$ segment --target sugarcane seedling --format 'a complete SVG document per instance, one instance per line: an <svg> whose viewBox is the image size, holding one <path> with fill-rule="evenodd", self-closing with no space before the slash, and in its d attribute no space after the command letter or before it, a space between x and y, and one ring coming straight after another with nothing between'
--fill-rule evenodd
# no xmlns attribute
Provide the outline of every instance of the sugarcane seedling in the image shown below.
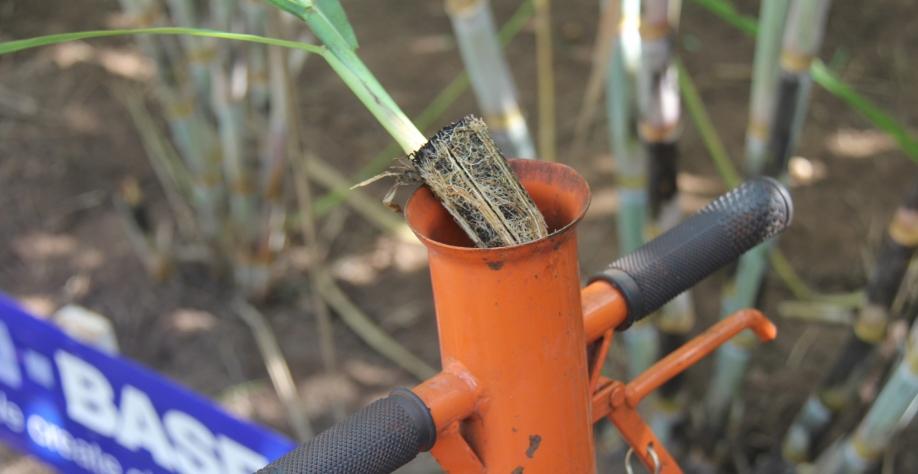
<svg viewBox="0 0 918 474"><path fill-rule="evenodd" d="M886 338L887 328L892 318L891 309L904 279L909 263L918 248L918 180L912 186L902 205L897 209L881 244L874 267L867 284L867 301L860 311L843 345L826 377L808 398L786 434L782 450L786 459L793 462L810 461L826 432L841 412L853 406L858 388L864 381L877 347Z"/></svg>
<svg viewBox="0 0 918 474"><path fill-rule="evenodd" d="M413 120L419 128L425 130L429 129L470 86L470 82L467 72L462 71L447 84ZM532 0L524 0L507 21L501 26L498 36L502 47L506 47L509 42L516 38L531 18L533 14ZM365 180L383 171L398 153L399 146L398 142L393 142L362 167L350 178L350 182ZM324 216L341 203L349 199L351 184L345 186L334 186L328 193L316 200L315 209L317 216Z"/></svg>
<svg viewBox="0 0 918 474"><path fill-rule="evenodd" d="M852 434L834 444L821 455L816 466L817 472L828 474L854 474L871 472L879 462L883 454L890 446L895 436L913 421L918 407L918 324L913 323L908 341L903 355L865 416Z"/></svg>
<svg viewBox="0 0 918 474"><path fill-rule="evenodd" d="M548 231L543 217L517 179L491 137L483 120L469 116L444 128L428 141L401 110L362 62L355 51L357 41L339 2L333 1L319 3L306 0L270 0L277 6L305 21L330 52L325 58L361 101L408 154L407 158L398 162L388 171L357 185L362 185L384 176L397 176L396 186L387 195L388 202L399 185L419 179L431 189L477 247L492 247L521 244L547 236Z"/></svg>
<svg viewBox="0 0 918 474"><path fill-rule="evenodd" d="M527 124L519 105L514 81L500 44L489 0L446 0L446 6L455 34L461 56L477 99L478 104L495 142L506 155L522 158L535 158L536 154Z"/></svg>
<svg viewBox="0 0 918 474"><path fill-rule="evenodd" d="M516 177L491 137L483 120L469 116L442 129L428 141L402 111L356 54L357 40L340 3L335 1L317 2L302 0L271 0L275 5L305 21L330 52L326 57L332 67L409 156L378 177L397 175L396 187L416 177L429 187L477 247L495 247L519 244L546 237L548 229L544 218Z"/></svg>
<svg viewBox="0 0 918 474"><path fill-rule="evenodd" d="M351 302L344 293L325 272L322 261L326 252L321 247L312 207L312 196L306 170L310 169L309 175L322 177L317 180L328 184L330 175L332 185L337 185L334 172L317 157L305 150L299 135L289 131L300 129L300 116L296 108L296 92L291 83L291 69L298 66L292 63L285 51L271 47L269 57L271 104L268 139L264 142L265 196L272 209L281 209L284 199L272 199L282 182L281 178L288 166L292 167L297 201L300 210L298 224L305 244L313 260L306 271L312 289L308 304L316 318L316 326L323 364L326 370L333 370L336 365L335 348L329 309L334 309L348 327L372 348L419 379L425 378L433 373L433 369L408 351L383 331ZM268 16L268 28L276 38L286 36L289 27L273 11ZM335 405L336 417L342 408ZM360 201L364 207L370 207L366 202ZM283 227L273 230L282 233ZM375 202L369 203L381 207Z"/></svg>
<svg viewBox="0 0 918 474"><path fill-rule="evenodd" d="M809 94L809 67L821 44L830 0L799 0L792 3L785 14L779 5L762 5L763 23L758 40L764 43L758 50L763 56L759 61L763 85L755 84L753 94L753 108L749 128L753 138L747 158L747 170L752 173L761 173L780 178L784 177L787 163L793 150L797 136L804 123ZM750 340L741 336L721 347L716 353L713 389L708 391L705 402L705 415L706 431L714 436L721 432L729 412L729 404L736 398L749 358ZM774 241L762 244L740 258L734 281L726 288L722 301L721 314L726 315L737 309L754 305L759 296L768 266L767 259ZM768 93L768 87L775 87L765 67L772 66L777 59L766 56L774 54L775 33L779 31L777 25L786 17L780 56L781 70L776 91ZM762 131L756 129L762 116L770 118L765 158L761 157L759 144L754 141ZM776 101L770 106L765 102L770 94Z"/></svg>

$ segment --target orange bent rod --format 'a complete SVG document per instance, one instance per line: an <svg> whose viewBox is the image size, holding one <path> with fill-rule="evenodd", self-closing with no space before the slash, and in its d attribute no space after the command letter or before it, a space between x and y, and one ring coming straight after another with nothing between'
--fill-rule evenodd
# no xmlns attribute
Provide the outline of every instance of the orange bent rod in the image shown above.
<svg viewBox="0 0 918 474"><path fill-rule="evenodd" d="M762 342L773 340L776 336L776 326L757 310L748 309L737 312L716 324L662 359L626 385L618 381L604 379L593 397L592 412L595 422L607 416L618 429L622 435L648 469L663 474L677 474L682 472L678 465L637 412L638 403L650 393L712 352L745 329L752 329Z"/></svg>
<svg viewBox="0 0 918 474"><path fill-rule="evenodd" d="M754 331L761 341L766 342L775 339L777 332L776 327L759 311L752 309L742 310L719 322L662 359L647 370L639 375L627 385L627 400L630 406L635 406L646 396L672 378L708 355L743 330L750 329Z"/></svg>

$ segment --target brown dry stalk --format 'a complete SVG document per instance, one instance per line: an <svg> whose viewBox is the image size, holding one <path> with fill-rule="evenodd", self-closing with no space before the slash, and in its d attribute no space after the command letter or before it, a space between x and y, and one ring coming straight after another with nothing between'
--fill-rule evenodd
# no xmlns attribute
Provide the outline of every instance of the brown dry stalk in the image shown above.
<svg viewBox="0 0 918 474"><path fill-rule="evenodd" d="M438 131L423 147L410 156L411 165L426 185L431 189L454 219L478 247L496 247L516 245L539 239L548 236L547 226L542 215L515 175L489 135L484 120L470 115Z"/></svg>

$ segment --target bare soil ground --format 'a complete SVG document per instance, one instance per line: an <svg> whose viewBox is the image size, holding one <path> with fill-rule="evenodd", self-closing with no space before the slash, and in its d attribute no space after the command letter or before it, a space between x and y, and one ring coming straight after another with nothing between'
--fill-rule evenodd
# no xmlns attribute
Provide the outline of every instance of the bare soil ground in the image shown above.
<svg viewBox="0 0 918 474"><path fill-rule="evenodd" d="M42 313L72 300L113 318L124 354L226 403L241 414L288 432L280 408L267 388L256 390L247 404L226 390L253 379L267 387L265 371L251 335L228 308L229 285L205 268L183 267L176 278L156 284L132 252L111 203L120 178L136 176L158 210L164 211L163 198L126 111L113 94L112 84L127 81L107 57L132 53L130 40L117 39L92 42L93 54L71 63L58 47L0 57L0 289ZM864 285L872 247L917 169L890 141L874 132L865 119L816 86L807 126L797 153L827 170L823 180L794 189L797 222L781 241L781 247L806 282L824 291L850 291ZM910 0L883 0L861 3L835 2L822 57L837 66L843 78L912 129L918 128L918 69L910 65L910 51L918 41L918 7ZM441 2L419 1L397 3L344 1L361 43L361 55L398 102L413 116L463 68ZM587 155L566 154L587 75L596 18L596 1L573 2L555 2L554 12L560 157L587 175L594 192L593 208L580 233L583 272L597 271L616 255L613 172L602 125L597 123ZM313 316L297 294L307 286L295 280L265 307L302 390L312 422L320 428L331 422L330 405L340 399L352 410L393 386L414 384L410 375L392 367L339 323L335 327L340 373L321 376ZM391 265L412 252L391 243L358 217L351 215L331 242L332 260L375 270L345 285L349 295L407 348L436 366L438 355L429 281L424 265ZM745 445L749 454L774 448L800 403L829 363L845 329L778 319L780 339L756 352L746 383ZM690 1L685 3L681 32L682 56L732 157L741 155L746 120L753 41ZM344 173L357 170L389 142L384 132L321 60L310 61L298 81L305 121L302 132L313 150ZM114 0L0 1L0 40L105 27L119 9ZM684 183L690 184L688 206L702 202L723 189L696 131L687 123L682 143ZM531 128L535 128L536 78L533 34L529 28L507 49ZM702 329L717 319L719 289L724 277L719 274L700 285L695 293ZM918 471L918 454L903 448L918 443L918 427L912 427L898 441L897 473ZM772 312L788 294L779 280L769 278L763 308ZM5 472L30 472L41 468L12 454L2 454L0 467ZM441 120L441 125L476 110L473 96L467 92ZM694 393L703 393L710 368L708 362L689 372ZM493 0L497 19L507 19L517 0ZM758 2L737 1L740 11L756 15ZM422 462L414 471L427 473L432 467ZM787 362L794 348L805 356Z"/></svg>

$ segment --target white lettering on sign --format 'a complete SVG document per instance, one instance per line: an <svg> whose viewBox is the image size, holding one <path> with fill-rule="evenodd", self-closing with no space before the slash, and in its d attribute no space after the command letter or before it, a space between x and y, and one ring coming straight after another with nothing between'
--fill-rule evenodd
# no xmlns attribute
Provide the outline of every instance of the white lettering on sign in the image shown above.
<svg viewBox="0 0 918 474"><path fill-rule="evenodd" d="M263 456L248 449L230 438L223 436L218 436L218 450L222 454L225 472L236 474L249 474L257 471L266 465L268 460Z"/></svg>
<svg viewBox="0 0 918 474"><path fill-rule="evenodd" d="M175 438L177 442L177 451L178 471L184 473L219 474L223 471L221 467L211 455L215 450L215 439L211 432L203 425L195 419L180 411L171 411L166 413L164 420L167 429Z"/></svg>
<svg viewBox="0 0 918 474"><path fill-rule="evenodd" d="M98 474L121 474L123 470L119 462L113 457L103 451L97 443L75 437L67 431L37 415L29 415L27 422L27 430L30 438L38 445L54 452L63 458L73 462L88 471Z"/></svg>
<svg viewBox="0 0 918 474"><path fill-rule="evenodd" d="M6 324L0 323L0 382L12 388L19 388L21 385L21 374L16 355L16 350Z"/></svg>
<svg viewBox="0 0 918 474"><path fill-rule="evenodd" d="M171 446L160 422L159 417L148 397L142 392L129 385L122 390L120 426L115 437L116 441L123 446L131 450L136 451L141 448L146 449L157 463L162 466L171 468L173 464L173 455Z"/></svg>
<svg viewBox="0 0 918 474"><path fill-rule="evenodd" d="M14 402L8 399L6 393L0 390L0 425L7 427L10 430L17 433L21 433L24 429L25 422L23 413L20 407Z"/></svg>
<svg viewBox="0 0 918 474"><path fill-rule="evenodd" d="M104 374L95 367L65 351L59 350L54 356L59 372L68 416L74 421L106 437L114 438L116 442L127 449L135 451L142 449L150 453L154 461L164 469L183 474L213 473L228 474L250 474L268 463L268 459L222 435L215 436L208 428L191 415L177 410L168 410L160 415L144 392L130 385L124 385L120 394L120 407L115 403L114 390Z"/></svg>
<svg viewBox="0 0 918 474"><path fill-rule="evenodd" d="M113 436L118 422L118 412L113 403L113 391L111 386L104 375L97 369L83 360L63 351L57 351L55 358L60 374L63 391L65 397L67 414L73 420L96 432L109 437Z"/></svg>

